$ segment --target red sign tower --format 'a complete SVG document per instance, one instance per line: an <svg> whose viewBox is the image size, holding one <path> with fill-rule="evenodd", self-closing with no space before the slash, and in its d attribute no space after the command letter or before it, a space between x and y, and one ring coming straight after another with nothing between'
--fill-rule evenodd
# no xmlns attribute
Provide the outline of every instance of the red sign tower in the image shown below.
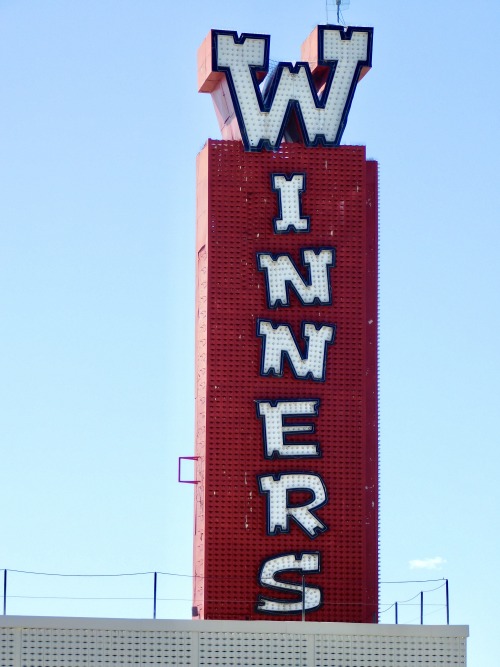
<svg viewBox="0 0 500 667"><path fill-rule="evenodd" d="M268 68L269 37L212 30L199 52L200 91L211 92L224 139L208 141L197 160L196 468L193 615L203 619L291 620L302 614L316 621L376 622L378 601L377 224L378 222L377 163L366 160L364 146L338 146L357 82L371 65L372 29L319 26L304 44L302 63L280 63L272 76L260 85Z"/></svg>

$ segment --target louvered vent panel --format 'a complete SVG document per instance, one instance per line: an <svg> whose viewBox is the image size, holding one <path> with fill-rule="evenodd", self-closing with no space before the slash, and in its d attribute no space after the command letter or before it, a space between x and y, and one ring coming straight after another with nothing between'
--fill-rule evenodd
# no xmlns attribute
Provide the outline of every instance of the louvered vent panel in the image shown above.
<svg viewBox="0 0 500 667"><path fill-rule="evenodd" d="M462 667L466 666L466 658L465 639L460 637L414 637L337 635L335 636L317 635L315 639L315 667L430 667L435 666Z"/></svg>
<svg viewBox="0 0 500 667"><path fill-rule="evenodd" d="M97 667L103 665L113 666L168 667L189 667L193 665L191 654L191 632L137 632L122 630L114 630L24 629L22 639L22 667Z"/></svg>
<svg viewBox="0 0 500 667"><path fill-rule="evenodd" d="M17 663L15 662L16 630L9 628L0 628L0 667L17 667Z"/></svg>
<svg viewBox="0 0 500 667"><path fill-rule="evenodd" d="M199 667L235 667L239 666L252 667L302 667L308 664L307 659L307 639L301 635L283 634L239 633L200 633L199 662Z"/></svg>

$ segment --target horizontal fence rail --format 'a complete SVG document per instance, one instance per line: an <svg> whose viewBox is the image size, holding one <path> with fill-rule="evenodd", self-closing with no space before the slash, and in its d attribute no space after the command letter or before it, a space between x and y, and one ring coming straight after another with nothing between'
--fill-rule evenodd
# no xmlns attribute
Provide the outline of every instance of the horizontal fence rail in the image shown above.
<svg viewBox="0 0 500 667"><path fill-rule="evenodd" d="M191 614L191 594L193 575L156 571L102 574L75 574L40 572L4 568L3 573L3 616L10 611L9 603L23 601L23 605L16 605L15 615L32 615L34 601L45 601L44 616L49 602L53 605L65 602L80 602L81 607L76 614L57 613L52 615L70 616L75 615L104 615L101 613L88 613L88 603L107 602L112 615L123 617L138 617L136 605L140 604L140 617L157 619L159 603L169 603L170 610L167 618L189 618ZM390 585L412 585L414 590L416 585L428 584L411 597L380 604L379 613L379 622L386 623L424 624L424 620L432 616L431 622L440 621L450 625L449 590L448 579L418 580L379 582L387 600L391 592ZM325 606L338 607L339 603L324 601ZM51 582L47 591L44 583L47 579ZM248 600L250 605L255 605L255 600ZM108 588L104 587L103 581L108 581ZM297 620L306 620L304 614ZM440 585L428 587L436 582Z"/></svg>

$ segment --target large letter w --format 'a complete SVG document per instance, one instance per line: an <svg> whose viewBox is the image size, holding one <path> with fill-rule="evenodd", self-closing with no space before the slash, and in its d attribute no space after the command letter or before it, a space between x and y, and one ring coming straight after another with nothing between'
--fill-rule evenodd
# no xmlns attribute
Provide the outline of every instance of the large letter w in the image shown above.
<svg viewBox="0 0 500 667"><path fill-rule="evenodd" d="M291 115L295 115L305 144L311 146L321 143L327 146L339 145L358 80L371 64L372 28L345 28L338 26L319 26L313 34L317 47L317 54L307 54L313 63L313 72L308 62L280 62L268 81L265 94L260 91L259 82L269 66L269 35L242 34L240 38L232 31L212 31L212 75L201 85L200 90L213 92L215 102L218 107L216 88L221 82L221 76L225 74L233 108L226 105L224 111L219 107L219 116L228 116L222 119L222 126L231 122L232 116L236 116L245 150L258 151L263 148L278 149Z"/></svg>

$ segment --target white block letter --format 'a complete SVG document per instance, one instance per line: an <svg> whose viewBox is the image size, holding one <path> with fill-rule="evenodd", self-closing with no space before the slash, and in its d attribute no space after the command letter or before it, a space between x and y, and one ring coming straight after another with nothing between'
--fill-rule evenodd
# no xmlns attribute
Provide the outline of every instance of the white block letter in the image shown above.
<svg viewBox="0 0 500 667"><path fill-rule="evenodd" d="M261 375L274 375L279 377L283 376L283 363L285 356L288 360L293 373L299 379L311 379L324 382L326 373L326 349L328 345L333 343L335 335L335 325L319 325L318 329L314 323L302 323L302 335L306 340L306 353L302 356L289 325L281 324L274 325L270 320L257 320L257 335L263 338L261 361Z"/></svg>
<svg viewBox="0 0 500 667"><path fill-rule="evenodd" d="M263 421L264 458L270 459L276 456L281 458L288 457L313 457L320 456L319 442L306 442L288 441L287 434L311 434L315 432L315 424L296 424L286 425L285 417L310 416L318 416L319 399L312 400L279 400L275 402L260 400L256 401L257 407L257 414Z"/></svg>
<svg viewBox="0 0 500 667"><path fill-rule="evenodd" d="M278 599L259 596L257 603L257 611L282 614L314 610L320 607L322 599L321 589L315 586L306 585L304 598L302 584L290 583L276 579L276 575L286 572L294 571L304 575L309 572L316 573L320 572L320 552L306 552L297 554L291 553L268 559L262 564L259 575L259 583L268 588L281 591L286 590L293 592L298 601L286 601Z"/></svg>
<svg viewBox="0 0 500 667"><path fill-rule="evenodd" d="M257 268L265 272L268 307L273 309L279 305L289 306L288 292L291 287L297 295L302 305L312 305L316 303L326 305L331 304L331 296L330 269L334 264L334 248L316 249L303 249L301 253L303 264L309 267L309 279L305 282L288 253L274 256L270 253L257 253Z"/></svg>
<svg viewBox="0 0 500 667"><path fill-rule="evenodd" d="M318 64L329 70L324 90L319 97L308 63L279 63L274 73L272 82L264 99L257 82L255 71L267 71L269 66L269 37L262 35L243 35L239 38L235 32L214 31L214 70L225 73L233 105L246 151L257 151L265 147L278 150L291 112L295 111L300 123L304 142L308 147L322 142L326 146L339 145L354 93L362 68L371 66L372 29L318 26Z"/></svg>
<svg viewBox="0 0 500 667"><path fill-rule="evenodd" d="M294 520L308 535L312 540L327 529L326 525L319 520L313 511L325 505L327 501L326 488L319 474L307 473L279 473L275 475L258 475L259 492L267 494L267 531L269 535L273 535L290 532L290 518ZM303 504L293 504L293 491L309 492L311 498Z"/></svg>
<svg viewBox="0 0 500 667"><path fill-rule="evenodd" d="M305 174L293 174L288 177L283 174L271 174L272 190L278 193L279 216L273 220L274 228L275 233L285 233L290 231L290 229L301 232L309 232L309 216L302 217L301 209L301 194L305 189Z"/></svg>

